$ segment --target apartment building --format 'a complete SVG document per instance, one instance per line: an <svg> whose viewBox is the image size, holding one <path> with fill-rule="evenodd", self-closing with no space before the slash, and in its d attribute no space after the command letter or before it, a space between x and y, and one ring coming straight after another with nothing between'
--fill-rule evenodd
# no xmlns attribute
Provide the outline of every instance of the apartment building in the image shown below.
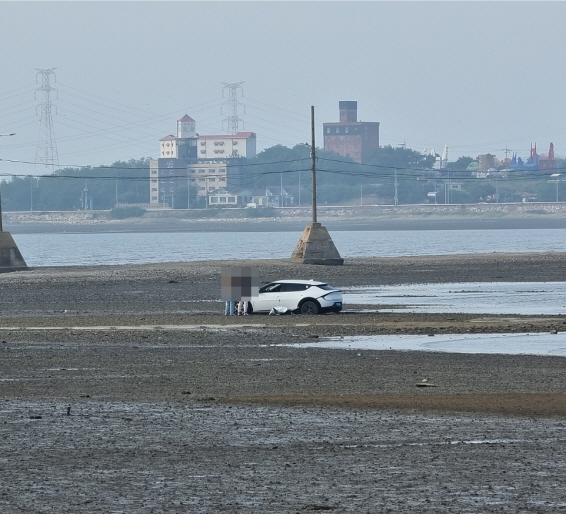
<svg viewBox="0 0 566 514"><path fill-rule="evenodd" d="M150 160L150 205L157 208L179 208L180 191L184 191L184 197L188 207L190 192L196 190L197 197L208 197L215 190L241 186L243 167L248 159L256 156L256 135L252 132L239 132L235 134L211 135L199 135L196 131L196 121L186 114L177 121L177 134L166 136L160 139L159 158Z"/></svg>

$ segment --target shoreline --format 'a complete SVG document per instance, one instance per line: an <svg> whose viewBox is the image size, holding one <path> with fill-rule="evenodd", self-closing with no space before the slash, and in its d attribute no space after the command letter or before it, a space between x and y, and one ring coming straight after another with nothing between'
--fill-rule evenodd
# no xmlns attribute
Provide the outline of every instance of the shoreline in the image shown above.
<svg viewBox="0 0 566 514"><path fill-rule="evenodd" d="M236 220L232 221L222 220L204 220L185 222L132 223L114 222L95 224L66 224L62 223L4 224L4 230L15 235L26 234L55 233L110 233L133 232L147 233L162 232L295 232L300 234L311 221L302 221L274 220L266 219L264 220ZM566 218L541 219L533 218L521 218L506 219L494 218L492 219L448 219L426 220L398 220L368 219L348 220L322 219L321 223L330 231L418 231L435 230L512 230L535 229L566 229Z"/></svg>
<svg viewBox="0 0 566 514"><path fill-rule="evenodd" d="M302 232L311 220L310 212L298 214L279 213L275 216L266 218L252 217L246 218L240 213L219 217L217 211L208 217L199 217L184 212L149 212L145 217L120 220L108 219L108 213L90 214L86 212L72 213L43 214L23 213L4 213L4 230L16 234L47 233L143 232L174 232L245 231L264 232L291 231ZM319 213L319 221L331 231L446 230L468 230L545 229L566 229L566 211L555 211L533 210L520 213L506 213L490 211L462 214L457 211L413 213L409 210L405 212L373 212L369 209L345 207L332 209L332 214Z"/></svg>

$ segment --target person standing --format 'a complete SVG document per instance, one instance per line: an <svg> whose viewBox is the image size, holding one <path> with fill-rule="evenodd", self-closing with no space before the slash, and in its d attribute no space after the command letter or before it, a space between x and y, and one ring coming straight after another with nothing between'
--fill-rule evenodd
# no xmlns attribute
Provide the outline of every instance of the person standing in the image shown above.
<svg viewBox="0 0 566 514"><path fill-rule="evenodd" d="M240 300L238 303L238 315L242 315L247 316L248 312L249 302L244 300Z"/></svg>
<svg viewBox="0 0 566 514"><path fill-rule="evenodd" d="M235 302L233 301L226 301L225 308L225 314L226 316L230 315L231 316L235 315Z"/></svg>

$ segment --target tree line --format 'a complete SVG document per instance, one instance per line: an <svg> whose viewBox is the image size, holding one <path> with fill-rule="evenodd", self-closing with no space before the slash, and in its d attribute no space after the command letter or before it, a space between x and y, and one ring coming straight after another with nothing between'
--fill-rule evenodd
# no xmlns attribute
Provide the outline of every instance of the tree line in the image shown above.
<svg viewBox="0 0 566 514"><path fill-rule="evenodd" d="M55 211L78 210L108 210L114 208L116 204L136 204L149 202L149 159L133 159L127 162L118 161L109 166L73 168L63 168L49 175L35 176L15 176L1 184L2 206L3 211Z"/></svg>
<svg viewBox="0 0 566 514"><path fill-rule="evenodd" d="M402 147L383 146L359 165L351 159L316 149L317 197L319 204L363 204L365 196L367 204L467 203L486 202L520 202L525 196L541 201L566 201L566 188L560 181L561 176L549 177L564 168L564 161L559 161L557 170L531 173L519 172L493 173L488 177L478 178L466 169L474 159L470 157L461 157L446 169L438 170L433 169L435 157ZM3 211L18 211L110 210L118 205L149 204L149 158L116 162L108 166L59 169L50 175L34 176L15 176L1 184ZM293 205L309 205L311 195L311 158L309 145L297 145L291 148L278 145L265 149L247 162L240 170L240 187L253 190L283 187L293 198ZM188 190L187 180L179 180L173 205L183 208L187 206L187 195L191 194L190 205L194 207L205 207L204 202L198 203L195 190Z"/></svg>

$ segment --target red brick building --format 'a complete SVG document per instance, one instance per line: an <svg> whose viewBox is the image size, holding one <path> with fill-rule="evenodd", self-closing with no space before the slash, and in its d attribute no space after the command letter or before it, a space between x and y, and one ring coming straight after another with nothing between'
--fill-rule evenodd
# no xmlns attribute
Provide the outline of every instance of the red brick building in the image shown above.
<svg viewBox="0 0 566 514"><path fill-rule="evenodd" d="M357 120L357 101L339 101L340 122L323 123L324 147L325 151L352 158L356 162L361 163L373 152L379 148L379 122L362 122Z"/></svg>

